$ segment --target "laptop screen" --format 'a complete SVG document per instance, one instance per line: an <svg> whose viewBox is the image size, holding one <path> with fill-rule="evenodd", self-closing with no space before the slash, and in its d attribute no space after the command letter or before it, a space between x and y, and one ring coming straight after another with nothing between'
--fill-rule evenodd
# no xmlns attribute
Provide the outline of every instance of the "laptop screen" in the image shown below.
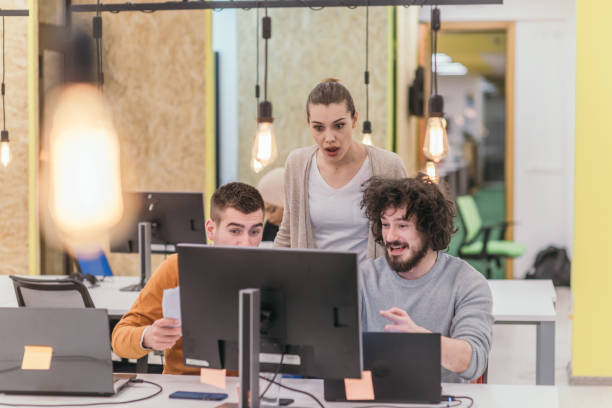
<svg viewBox="0 0 612 408"><path fill-rule="evenodd" d="M112 365L108 318L105 310L97 309L68 309L56 308L50 309L28 308L0 308L0 326L3 332L0 350L0 392L11 393L44 394L95 395L113 395Z"/></svg>

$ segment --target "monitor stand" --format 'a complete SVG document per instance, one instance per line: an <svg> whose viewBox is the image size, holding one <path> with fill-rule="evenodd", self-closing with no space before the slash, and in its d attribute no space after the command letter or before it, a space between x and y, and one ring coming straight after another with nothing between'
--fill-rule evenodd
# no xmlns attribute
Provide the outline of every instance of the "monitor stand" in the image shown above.
<svg viewBox="0 0 612 408"><path fill-rule="evenodd" d="M241 289L239 294L239 378L240 390L238 398L239 400L238 404L230 403L224 403L216 408L276 408L279 406L261 405L259 398L259 381L260 363L259 359L260 349L260 303L261 295L259 289ZM253 397L249 399L249 394Z"/></svg>
<svg viewBox="0 0 612 408"><path fill-rule="evenodd" d="M138 225L138 239L140 271L140 282L120 289L120 291L127 291L131 292L135 291L139 291L143 289L151 275L151 230L152 226L150 222L140 222Z"/></svg>

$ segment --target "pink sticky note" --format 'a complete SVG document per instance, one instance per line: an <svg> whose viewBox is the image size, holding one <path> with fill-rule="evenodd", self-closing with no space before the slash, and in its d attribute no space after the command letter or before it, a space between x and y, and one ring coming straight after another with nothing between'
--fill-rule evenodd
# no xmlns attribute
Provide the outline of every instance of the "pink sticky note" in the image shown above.
<svg viewBox="0 0 612 408"><path fill-rule="evenodd" d="M200 379L201 383L207 384L225 390L226 386L226 369L217 369L201 368L201 372Z"/></svg>
<svg viewBox="0 0 612 408"><path fill-rule="evenodd" d="M347 378L344 379L345 385L346 400L375 400L371 371L363 371L361 379L357 379Z"/></svg>

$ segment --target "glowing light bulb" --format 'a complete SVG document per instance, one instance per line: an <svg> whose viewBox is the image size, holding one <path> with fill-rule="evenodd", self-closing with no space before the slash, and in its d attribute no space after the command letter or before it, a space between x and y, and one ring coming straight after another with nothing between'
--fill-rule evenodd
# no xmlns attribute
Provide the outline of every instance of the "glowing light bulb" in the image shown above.
<svg viewBox="0 0 612 408"><path fill-rule="evenodd" d="M429 159L437 163L443 159L448 153L448 142L446 130L446 123L445 118L434 116L428 118L423 149L424 155Z"/></svg>
<svg viewBox="0 0 612 408"><path fill-rule="evenodd" d="M363 135L362 139L362 143L365 145L373 146L372 135L372 130L371 121L367 120L363 122L362 135Z"/></svg>
<svg viewBox="0 0 612 408"><path fill-rule="evenodd" d="M47 132L49 153L48 168L49 198L48 203L52 219L59 231L70 241L83 242L98 238L119 222L123 213L123 205L120 172L119 140L113 125L110 111L98 89L94 86L87 84L71 84L60 91L55 107L49 119Z"/></svg>
<svg viewBox="0 0 612 408"><path fill-rule="evenodd" d="M430 179L435 183L438 183L439 179L438 173L437 171L437 167L435 163L431 161L427 161L426 164L425 168L425 172L429 178Z"/></svg>
<svg viewBox="0 0 612 408"><path fill-rule="evenodd" d="M7 167L10 162L11 158L11 155L8 135L8 131L4 130L3 130L1 134L0 145L0 160L4 166L5 167Z"/></svg>
<svg viewBox="0 0 612 408"><path fill-rule="evenodd" d="M251 169L257 173L275 160L277 156L277 149L272 122L272 104L267 100L259 103L258 108L257 129L251 151Z"/></svg>
<svg viewBox="0 0 612 408"><path fill-rule="evenodd" d="M257 126L257 130L253 144L251 155L251 167L256 172L260 171L275 160L277 156L277 148L274 135L272 122L259 122Z"/></svg>

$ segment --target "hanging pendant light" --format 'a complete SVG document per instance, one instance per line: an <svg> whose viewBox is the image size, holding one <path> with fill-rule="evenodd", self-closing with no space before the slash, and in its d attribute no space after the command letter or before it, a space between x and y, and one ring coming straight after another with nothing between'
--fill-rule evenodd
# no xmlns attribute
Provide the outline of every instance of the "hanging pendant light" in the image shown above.
<svg viewBox="0 0 612 408"><path fill-rule="evenodd" d="M431 19L432 65L432 74L431 93L428 104L429 112L426 129L423 150L425 157L438 164L448 153L448 141L443 110L444 104L443 97L438 95L437 78L437 35L441 26L440 21L440 12L437 7L432 10Z"/></svg>
<svg viewBox="0 0 612 408"><path fill-rule="evenodd" d="M260 102L258 106L257 128L251 151L251 169L257 173L270 164L277 158L277 148L273 128L272 105L268 100L268 42L271 37L271 19L268 15L268 10L266 6L265 11L265 15L262 20L262 37L264 41L265 62L264 69L264 101ZM258 86L256 89L256 96L258 96Z"/></svg>
<svg viewBox="0 0 612 408"><path fill-rule="evenodd" d="M9 141L9 134L7 130L2 130L0 140L0 159L5 168L10 163L11 157Z"/></svg>
<svg viewBox="0 0 612 408"><path fill-rule="evenodd" d="M11 155L9 141L9 133L6 129L6 121L5 98L6 89L5 84L5 25L4 16L2 16L2 78L1 89L3 117L3 129L0 135L0 160L4 167L7 167L11 159Z"/></svg>
<svg viewBox="0 0 612 408"><path fill-rule="evenodd" d="M119 138L114 126L110 106L102 94L100 74L95 82L91 81L93 59L89 36L84 33L76 32L67 49L67 72L68 82L51 95L45 117L44 135L45 159L42 165L45 200L54 231L64 241L73 246L82 246L99 240L121 220L124 208L121 183Z"/></svg>
<svg viewBox="0 0 612 408"><path fill-rule="evenodd" d="M369 119L369 63L368 65L369 59L369 6L366 6L365 38L365 65L364 80L366 92L366 119L363 123L362 134L362 143L365 145L373 145L372 134L372 125Z"/></svg>

